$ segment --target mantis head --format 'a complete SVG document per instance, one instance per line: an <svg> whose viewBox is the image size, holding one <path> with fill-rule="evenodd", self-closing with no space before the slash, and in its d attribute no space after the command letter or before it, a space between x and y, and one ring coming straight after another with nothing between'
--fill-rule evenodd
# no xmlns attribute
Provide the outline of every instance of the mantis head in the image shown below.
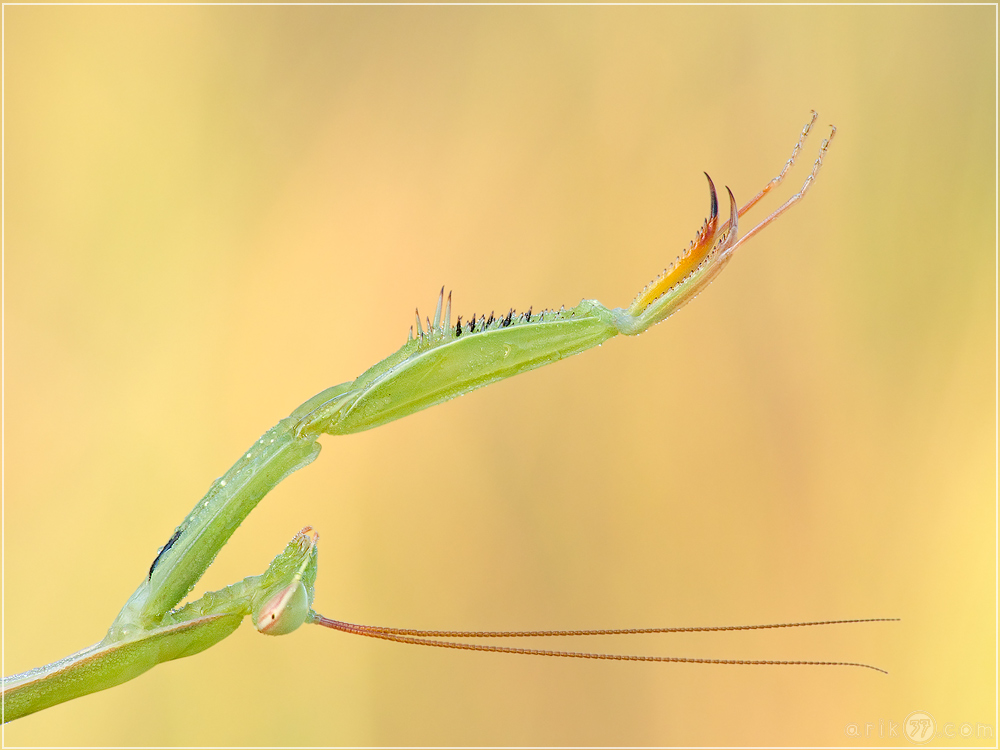
<svg viewBox="0 0 1000 750"><path fill-rule="evenodd" d="M261 593L254 597L251 613L254 626L260 633L267 635L283 635L293 632L306 621L310 613L310 607L314 594L313 588L317 571L317 544L319 535L307 526L292 539L283 552L276 557L265 574Z"/></svg>

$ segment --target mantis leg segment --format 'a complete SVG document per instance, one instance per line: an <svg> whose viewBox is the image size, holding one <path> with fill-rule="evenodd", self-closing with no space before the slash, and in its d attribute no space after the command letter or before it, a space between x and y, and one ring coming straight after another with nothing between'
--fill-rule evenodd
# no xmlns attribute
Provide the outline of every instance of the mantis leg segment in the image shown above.
<svg viewBox="0 0 1000 750"><path fill-rule="evenodd" d="M235 631L244 616L238 613L212 615L149 631L132 640L96 644L57 662L3 679L3 721L7 722L73 699L127 682L163 662L196 654L214 645Z"/></svg>
<svg viewBox="0 0 1000 750"><path fill-rule="evenodd" d="M800 191L740 239L738 233L739 218L786 177L817 117L814 111L781 172L741 210L728 186L730 219L720 225L717 191L709 176L710 213L687 250L637 296L629 307L610 309L595 300L583 300L574 308L516 314L511 309L506 316L472 317L468 323L451 327L452 294L440 289L433 319L426 318L426 331L417 312L416 325L402 348L349 383L335 388L325 400L316 396L295 413L301 417L295 428L296 436L313 439L322 433L337 435L367 430L498 381L587 350L619 334L637 335L669 317L700 293L727 265L737 247L802 199L820 169L831 139L824 140L811 172Z"/></svg>
<svg viewBox="0 0 1000 750"><path fill-rule="evenodd" d="M209 490L177 528L167 545L159 552L147 576L128 600L109 631L109 637L128 638L131 633L158 626L165 616L194 586L236 529L264 496L288 475L313 461L319 453L320 445L314 441L294 435L295 417L287 417L253 444L229 471L213 483Z"/></svg>
<svg viewBox="0 0 1000 750"><path fill-rule="evenodd" d="M249 577L222 590L208 593L196 601L165 614L158 626L144 630L133 629L127 638L111 632L103 641L54 663L3 679L3 721L10 721L75 698L112 687L135 678L160 663L196 654L214 645L233 633L247 614L254 614L255 624L261 632L274 635L291 632L306 620L313 597L317 568L316 534L307 527L297 534L262 575Z"/></svg>
<svg viewBox="0 0 1000 750"><path fill-rule="evenodd" d="M829 147L836 133L836 128L832 125L829 137L823 140L817 157L810 172L799 191L791 197L777 209L745 234L733 247L729 252L734 252L739 245L748 240L780 216L792 206L802 199L814 181L822 164Z"/></svg>
<svg viewBox="0 0 1000 750"><path fill-rule="evenodd" d="M742 207L739 211L739 215L741 216L748 211L774 188L780 185L788 171L792 168L798 155L801 151L807 138L816 122L818 118L818 113L813 109L810 121L803 127L798 140L793 148L790 158L786 162L779 174L774 178L755 196Z"/></svg>

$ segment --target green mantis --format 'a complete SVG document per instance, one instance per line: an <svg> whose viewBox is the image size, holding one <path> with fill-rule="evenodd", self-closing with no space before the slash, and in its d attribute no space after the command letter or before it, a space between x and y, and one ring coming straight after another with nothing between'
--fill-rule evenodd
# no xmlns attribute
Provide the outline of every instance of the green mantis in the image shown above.
<svg viewBox="0 0 1000 750"><path fill-rule="evenodd" d="M142 580L99 643L52 664L4 679L3 718L7 721L125 682L162 662L195 654L228 637L248 614L261 634L285 635L308 623L372 637L424 645L575 657L704 662L716 660L663 657L633 657L519 649L442 641L436 638L536 635L564 635L569 633L478 633L415 631L347 624L323 617L311 609L317 572L317 535L308 527L295 536L265 571L178 608L234 532L265 495L287 476L312 462L320 452L320 435L342 435L370 429L484 386L589 349L617 335L636 336L670 316L704 289L726 266L740 246L804 197L819 171L833 135L823 141L811 172L798 192L741 237L738 220L785 178L815 121L814 112L781 172L741 209L728 188L729 220L721 221L716 190L709 177L710 214L686 251L626 307L609 309L595 300L583 300L574 308L452 319L452 298L441 290L433 318L417 319L403 347L355 379L327 389L308 400L260 437L223 476L216 480L159 551ZM663 628L622 631L574 631L568 634L617 634L679 630ZM710 630L797 626L829 623L796 623L781 625L705 628ZM727 663L788 664L834 664L830 662L722 662Z"/></svg>

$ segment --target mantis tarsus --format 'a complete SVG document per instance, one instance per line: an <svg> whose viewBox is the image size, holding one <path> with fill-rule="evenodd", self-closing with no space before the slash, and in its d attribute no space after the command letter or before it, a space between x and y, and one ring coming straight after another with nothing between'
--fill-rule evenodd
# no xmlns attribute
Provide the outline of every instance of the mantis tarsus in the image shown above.
<svg viewBox="0 0 1000 750"><path fill-rule="evenodd" d="M132 679L158 663L202 652L232 633L247 614L261 633L283 636L307 622L361 635L406 643L499 652L589 658L702 663L832 665L877 668L852 662L734 660L601 654L526 649L438 640L456 638L653 633L705 630L741 630L834 624L821 622L721 627L583 631L497 632L421 631L348 624L323 617L311 609L317 572L317 535L308 527L296 535L262 575L252 576L174 610L200 579L225 543L260 500L285 477L313 461L320 451L318 436L346 434L370 429L505 378L586 350L619 334L637 335L670 316L704 289L730 261L738 247L803 198L817 174L835 131L822 144L812 169L799 191L740 238L737 221L785 178L817 117L814 112L780 173L741 209L728 188L730 219L720 223L716 189L709 177L711 212L687 249L626 308L610 309L591 299L571 309L547 310L452 319L451 296L441 289L433 319L417 317L405 346L352 381L332 387L311 398L266 433L212 486L158 552L146 575L99 643L54 663L4 679L3 720L8 721ZM844 622L872 622L877 620L839 620Z"/></svg>

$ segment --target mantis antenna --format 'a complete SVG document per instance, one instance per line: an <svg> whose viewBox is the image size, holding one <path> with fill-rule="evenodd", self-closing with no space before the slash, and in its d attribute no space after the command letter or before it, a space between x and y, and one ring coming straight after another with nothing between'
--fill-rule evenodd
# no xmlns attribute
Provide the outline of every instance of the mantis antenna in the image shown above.
<svg viewBox="0 0 1000 750"><path fill-rule="evenodd" d="M500 638L581 636L740 631L896 621L898 618L877 618L753 625L562 631L434 631L401 629L351 624L330 619L314 614L310 622L343 632L402 643L456 649L528 655L606 660L736 665L805 666L845 666L865 668L888 674L886 670L865 663L830 661L773 660L745 660L616 654L545 650L432 640L437 637L458 638Z"/></svg>
<svg viewBox="0 0 1000 750"><path fill-rule="evenodd" d="M311 463L320 452L319 435L339 435L368 430L500 380L577 354L618 335L636 335L669 317L697 295L723 270L739 247L802 199L816 178L836 129L832 128L800 190L741 237L737 234L740 219L782 181L796 160L818 116L813 112L782 171L741 209L728 187L729 219L720 224L718 194L709 177L710 213L688 248L636 297L628 308L608 308L595 300L582 300L575 308L473 316L452 324L452 298L441 289L433 317L422 322L419 313L403 347L356 378L318 393L261 436L223 476L217 479L165 543L101 641L57 662L3 679L3 721L7 721L128 681L161 662L192 655L223 641L248 615L260 633L284 636L307 622L353 634L418 645L507 653L596 659L714 664L847 666L885 671L867 664L838 661L744 660L602 654L464 643L438 638L540 637L753 630L891 621L887 618L740 626L579 631L479 632L409 630L350 624L326 618L312 610L317 569L317 534L307 527L297 534L264 571L178 608L246 516L269 491L291 473Z"/></svg>

